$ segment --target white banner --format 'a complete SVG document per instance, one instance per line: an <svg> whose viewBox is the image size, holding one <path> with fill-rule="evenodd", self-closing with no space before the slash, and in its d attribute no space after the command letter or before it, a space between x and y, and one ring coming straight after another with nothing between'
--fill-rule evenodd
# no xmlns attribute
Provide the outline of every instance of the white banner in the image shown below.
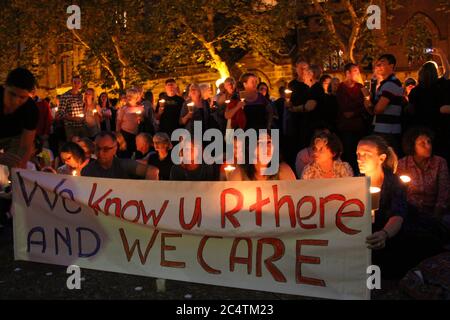
<svg viewBox="0 0 450 320"><path fill-rule="evenodd" d="M123 180L67 176L21 170L13 172L14 245L15 259L62 265L76 265L85 268L184 281L307 296L341 299L369 299L370 295L366 285L370 253L364 241L371 232L371 222L368 178L351 178L326 180L247 182L184 182Z"/></svg>

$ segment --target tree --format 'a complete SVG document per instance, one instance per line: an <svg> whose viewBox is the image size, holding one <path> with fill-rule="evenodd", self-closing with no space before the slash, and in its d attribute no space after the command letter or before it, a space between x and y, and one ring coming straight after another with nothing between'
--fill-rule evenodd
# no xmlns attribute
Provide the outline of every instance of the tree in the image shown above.
<svg viewBox="0 0 450 320"><path fill-rule="evenodd" d="M330 47L341 51L345 62L356 62L357 59L355 54L360 48L369 46L374 47L374 42L377 40L366 26L368 15L368 7L375 4L381 4L381 7L387 7L393 10L399 7L396 0L382 0L384 1L365 0L361 1L357 0L341 0L338 5L333 1L312 0L312 5L315 11L321 18L321 22L326 29L325 36L321 38L330 44ZM307 2L305 5L310 6Z"/></svg>
<svg viewBox="0 0 450 320"><path fill-rule="evenodd" d="M160 49L158 53L161 57L161 65L170 70L182 65L194 64L202 64L218 71L222 79L228 77L230 73L230 68L243 53L252 50L256 51L267 57L283 54L281 50L284 46L283 39L289 30L288 22L289 18L286 9L292 1L278 1L274 6L262 0L195 0L191 1L174 0L170 1L153 1L150 10L156 13L151 24L155 29L157 37L152 40L157 42Z"/></svg>

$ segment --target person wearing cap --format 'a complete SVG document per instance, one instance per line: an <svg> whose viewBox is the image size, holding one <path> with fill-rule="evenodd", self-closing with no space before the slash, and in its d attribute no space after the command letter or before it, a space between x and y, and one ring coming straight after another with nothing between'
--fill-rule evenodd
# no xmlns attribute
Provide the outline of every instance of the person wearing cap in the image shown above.
<svg viewBox="0 0 450 320"><path fill-rule="evenodd" d="M36 85L36 80L33 74L28 70L24 68L17 68L8 73L5 85L0 87L0 164L9 167L15 167L26 168L27 163L31 157L38 123L39 112L38 108L32 98Z"/></svg>

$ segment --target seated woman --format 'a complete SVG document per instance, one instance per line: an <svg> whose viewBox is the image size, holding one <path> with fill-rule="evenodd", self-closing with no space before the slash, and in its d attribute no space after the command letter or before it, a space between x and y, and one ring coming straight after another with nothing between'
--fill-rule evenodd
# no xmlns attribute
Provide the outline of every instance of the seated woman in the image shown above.
<svg viewBox="0 0 450 320"><path fill-rule="evenodd" d="M157 167L159 170L159 180L170 180L170 174L173 164L170 151L172 148L172 144L169 137L166 133L161 132L157 132L153 138L153 143L155 150L155 152L150 153L147 164Z"/></svg>
<svg viewBox="0 0 450 320"><path fill-rule="evenodd" d="M209 165L201 161L201 163L195 163L199 153L202 153L202 146L198 145L193 142L187 142L181 141L180 143L181 151L179 156L181 157L181 164L171 166L170 179L172 181L219 181L219 169L217 165Z"/></svg>
<svg viewBox="0 0 450 320"><path fill-rule="evenodd" d="M227 180L230 181L253 181L276 180L294 180L296 179L295 175L290 166L283 162L279 163L278 169L276 173L270 175L270 171L272 167L273 151L272 141L270 135L266 134L260 134L257 145L254 151L255 163L249 163L247 156L246 159L247 163L237 166L235 170L228 175Z"/></svg>
<svg viewBox="0 0 450 320"><path fill-rule="evenodd" d="M369 249L372 249L372 264L380 266L384 278L395 278L402 277L411 266L407 260L409 254L406 250L400 231L407 213L406 191L400 179L394 174L397 166L397 157L393 149L389 147L386 141L380 136L373 135L364 138L360 141L357 147L357 159L360 172L366 176L371 177L371 187L381 188L379 208L375 212L375 218L372 228L373 233L367 237L366 241Z"/></svg>
<svg viewBox="0 0 450 320"><path fill-rule="evenodd" d="M314 154L312 148L312 146L309 146L299 151L296 157L295 167L296 173L298 179L301 179L302 174L305 167L310 164L314 161ZM328 127L325 123L318 123L314 130L314 136L315 136L323 132L327 133L331 133L330 129Z"/></svg>
<svg viewBox="0 0 450 320"><path fill-rule="evenodd" d="M313 162L307 165L304 169L301 178L304 179L315 179L334 178L353 177L353 170L349 164L340 160L343 149L340 139L333 133L322 132L316 135L312 140L311 146L313 153Z"/></svg>
<svg viewBox="0 0 450 320"><path fill-rule="evenodd" d="M60 152L61 161L65 164L57 169L57 173L62 174L81 176L80 175L81 170L89 163L89 158L86 158L83 149L77 144L73 142L68 142L63 145Z"/></svg>
<svg viewBox="0 0 450 320"><path fill-rule="evenodd" d="M433 155L433 147L432 142L433 138L433 134L430 129L423 127L415 127L407 131L403 138L403 150L407 156L399 161L398 170L398 175L408 175L412 181L408 183L407 194L408 203L416 208L419 212L440 218L447 208L447 204L449 195L449 177L447 164L445 160L441 157Z"/></svg>
<svg viewBox="0 0 450 320"><path fill-rule="evenodd" d="M433 134L431 130L425 127L415 127L406 132L403 139L403 145L404 151L407 156L399 161L398 170L398 174L408 176L412 179L407 185L407 196L409 217L405 227L408 233L413 236L414 243L416 243L416 256L422 260L430 256L436 255L442 251L442 247L449 241L449 230L442 223L444 213L447 213L447 206L449 195L449 176L446 160L438 156L433 155Z"/></svg>

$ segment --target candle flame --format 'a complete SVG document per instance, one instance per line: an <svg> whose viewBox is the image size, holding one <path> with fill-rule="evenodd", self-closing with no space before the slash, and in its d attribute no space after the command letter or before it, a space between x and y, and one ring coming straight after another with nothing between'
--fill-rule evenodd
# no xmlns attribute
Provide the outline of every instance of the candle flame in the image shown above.
<svg viewBox="0 0 450 320"><path fill-rule="evenodd" d="M236 168L236 167L232 165L228 165L223 169L227 172L231 172L235 170Z"/></svg>
<svg viewBox="0 0 450 320"><path fill-rule="evenodd" d="M140 111L136 111L136 114L140 115L142 112Z"/></svg>
<svg viewBox="0 0 450 320"><path fill-rule="evenodd" d="M191 102L186 105L189 107L193 107L195 105L194 102Z"/></svg>
<svg viewBox="0 0 450 320"><path fill-rule="evenodd" d="M72 176L77 176L77 171L75 170L72 171Z"/></svg>
<svg viewBox="0 0 450 320"><path fill-rule="evenodd" d="M283 92L285 92L285 94L291 94L292 92L292 90L287 89Z"/></svg>
<svg viewBox="0 0 450 320"><path fill-rule="evenodd" d="M377 187L370 187L370 192L371 194L375 194L381 192L381 189Z"/></svg>
<svg viewBox="0 0 450 320"><path fill-rule="evenodd" d="M230 103L230 100L225 100L225 103L228 104Z"/></svg>
<svg viewBox="0 0 450 320"><path fill-rule="evenodd" d="M403 175L401 176L400 177L400 178L403 183L407 183L411 182L412 179L408 176L407 175Z"/></svg>
<svg viewBox="0 0 450 320"><path fill-rule="evenodd" d="M160 101L159 99L159 103L164 103L167 101L165 99L161 99Z"/></svg>

